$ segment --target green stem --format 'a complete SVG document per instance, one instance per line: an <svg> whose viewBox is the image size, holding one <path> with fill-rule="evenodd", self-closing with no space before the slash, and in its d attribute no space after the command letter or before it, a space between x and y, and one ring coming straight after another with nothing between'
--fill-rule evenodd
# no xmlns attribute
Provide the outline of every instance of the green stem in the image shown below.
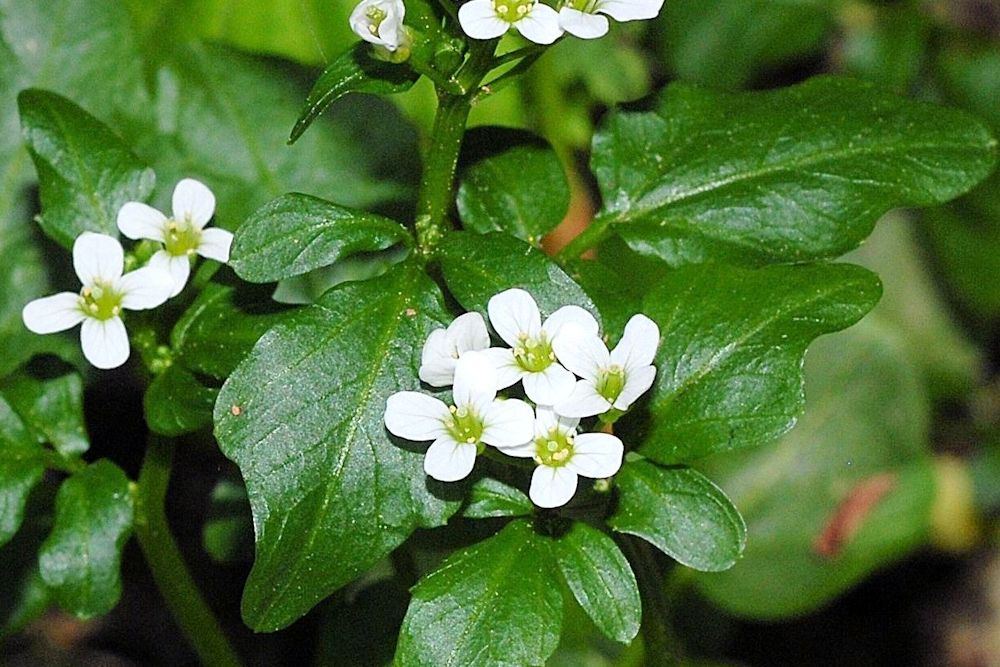
<svg viewBox="0 0 1000 667"><path fill-rule="evenodd" d="M584 252L596 245L605 239L610 228L610 223L606 218L596 217L585 230L577 236L556 255L556 259L561 263L580 257Z"/></svg>
<svg viewBox="0 0 1000 667"><path fill-rule="evenodd" d="M151 436L137 483L135 533L158 587L174 617L194 648L202 663L214 667L239 667L241 661L223 633L221 626L196 586L169 529L164 504L172 466L174 447L172 440Z"/></svg>
<svg viewBox="0 0 1000 667"><path fill-rule="evenodd" d="M669 612L664 593L664 578L657 564L653 553L649 544L639 538L628 535L620 535L617 540L635 572L639 588L643 612L642 617L641 629L645 650L645 664L656 667L682 664L679 647L671 629Z"/></svg>

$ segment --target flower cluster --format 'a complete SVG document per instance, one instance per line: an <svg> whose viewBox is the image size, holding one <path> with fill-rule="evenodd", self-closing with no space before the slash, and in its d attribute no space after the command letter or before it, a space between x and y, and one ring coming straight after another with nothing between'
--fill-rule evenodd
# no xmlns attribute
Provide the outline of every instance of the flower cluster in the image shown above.
<svg viewBox="0 0 1000 667"><path fill-rule="evenodd" d="M144 267L125 273L125 254L121 243L113 236L84 231L73 243L73 262L75 271L82 285L80 292L63 292L29 302L22 311L22 318L28 330L41 334L60 332L81 324L81 345L85 358L98 369L110 369L125 364L130 354L129 339L122 318L122 310L143 310L155 308L180 292L188 280L193 256L197 254L223 263L228 261L233 235L226 230L204 228L214 214L215 197L205 185L193 179L184 179L176 185L172 199L172 218L141 202L128 202L120 208L117 218L118 229L128 238L152 240L160 245Z"/></svg>
<svg viewBox="0 0 1000 667"><path fill-rule="evenodd" d="M615 475L621 466L625 446L618 437L604 432L579 433L582 418L601 416L611 422L651 386L656 372L652 363L659 341L658 325L643 315L635 315L626 326L623 337L611 352L600 337L599 324L589 312L577 306L563 306L543 321L538 306L528 291L512 288L490 298L487 310L491 326L507 347L492 347L485 319L478 313L465 313L444 329L434 330L423 345L419 379L434 387L452 386L451 404L423 392L403 391L388 397L384 419L387 430L398 437L414 441L433 441L425 455L425 472L434 479L448 482L463 479L472 471L476 458L488 445L511 457L534 459L535 465L528 496L537 506L549 508L565 505L575 494L579 475L597 480ZM499 397L497 392L514 387L520 381L526 399Z"/></svg>

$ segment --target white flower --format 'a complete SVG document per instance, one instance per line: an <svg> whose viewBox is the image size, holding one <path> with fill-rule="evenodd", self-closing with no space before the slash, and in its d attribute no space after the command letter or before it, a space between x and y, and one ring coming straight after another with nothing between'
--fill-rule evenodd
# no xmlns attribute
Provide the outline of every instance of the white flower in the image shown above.
<svg viewBox="0 0 1000 667"><path fill-rule="evenodd" d="M562 35L558 13L552 8L536 0L472 0L459 7L459 21L466 34L475 39L491 39L502 36L512 27L530 41L541 44L551 44Z"/></svg>
<svg viewBox="0 0 1000 667"><path fill-rule="evenodd" d="M160 268L145 267L123 275L124 255L121 244L111 236L86 232L76 239L73 248L73 261L75 270L83 286L80 293L64 292L32 301L23 308L22 317L26 327L34 333L45 334L66 330L82 322L81 335L82 350L87 360L97 368L108 369L122 365L129 358L130 350L128 336L120 315L122 309L139 310L154 308L167 300L171 296L172 277Z"/></svg>
<svg viewBox="0 0 1000 667"><path fill-rule="evenodd" d="M405 14L405 7L402 0L362 0L352 12L349 21L352 30L360 37L367 42L384 47L390 51L395 51L406 41L406 34L403 27L403 22Z"/></svg>
<svg viewBox="0 0 1000 667"><path fill-rule="evenodd" d="M159 211L141 202L128 202L118 211L117 224L121 232L130 239L148 239L162 243L164 247L150 258L149 265L167 271L174 280L171 296L178 294L187 282L191 268L191 259L195 254L224 263L228 261L233 235L228 231L218 228L204 229L215 212L215 196L205 185L195 179L183 179L175 187L172 198L173 218L168 218Z"/></svg>
<svg viewBox="0 0 1000 667"><path fill-rule="evenodd" d="M662 8L664 0L571 0L559 10L560 28L573 35L587 40L604 36L609 30L609 20L598 13L605 14L620 22L655 18Z"/></svg>
<svg viewBox="0 0 1000 667"><path fill-rule="evenodd" d="M445 329L437 329L432 332L426 341L422 351L422 358L419 373L420 379L432 386L439 387L451 385L454 379L456 361L466 352L484 350L489 347L490 341L485 321L479 313L471 312L459 316Z"/></svg>
<svg viewBox="0 0 1000 667"><path fill-rule="evenodd" d="M572 324L576 330L597 337L599 325L591 314L578 306L565 306L557 310L542 323L538 305L528 292L515 288L493 295L488 304L488 312L491 323L499 336L514 349L492 348L486 351L497 369L498 389L507 388L522 379L526 395L537 404L552 405L569 395L575 384L574 376L556 362L553 346L563 328Z"/></svg>
<svg viewBox="0 0 1000 667"><path fill-rule="evenodd" d="M596 479L607 478L617 473L621 466L624 450L621 440L613 435L605 433L575 433L580 419L558 416L551 407L538 406L533 441L520 446L500 448L503 453L516 457L533 458L538 465L533 473L529 493L531 499L538 507L553 508L566 504L575 494L579 476Z"/></svg>
<svg viewBox="0 0 1000 667"><path fill-rule="evenodd" d="M397 392L388 398L384 418L385 426L393 435L413 441L433 441L425 456L424 469L429 476L440 481L456 481L467 476L473 468L476 456L486 444L498 447L514 447L530 440L532 436L533 413L530 406L517 399L497 400L495 371L487 358L481 352L466 352L457 362L454 376L453 403L450 407L435 397L412 391Z"/></svg>
<svg viewBox="0 0 1000 667"><path fill-rule="evenodd" d="M569 396L555 404L555 410L561 415L569 417L584 417L602 414L612 409L624 411L651 386L655 375L655 367L651 365L659 342L658 326L649 318L640 314L632 317L627 324L619 344L609 353L606 345L598 336L574 327L567 327L553 343L555 355L565 366L583 379L577 382Z"/></svg>

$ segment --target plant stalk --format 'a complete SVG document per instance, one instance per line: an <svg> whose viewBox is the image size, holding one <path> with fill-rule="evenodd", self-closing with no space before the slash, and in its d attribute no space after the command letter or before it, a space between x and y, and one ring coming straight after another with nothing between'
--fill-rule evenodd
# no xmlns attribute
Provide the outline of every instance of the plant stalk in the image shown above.
<svg viewBox="0 0 1000 667"><path fill-rule="evenodd" d="M617 540L635 572L642 605L642 621L640 631L644 640L645 665L659 667L676 666L682 664L679 645L671 630L670 617L664 593L664 578L657 564L653 553L649 544L639 538L629 535L620 535Z"/></svg>

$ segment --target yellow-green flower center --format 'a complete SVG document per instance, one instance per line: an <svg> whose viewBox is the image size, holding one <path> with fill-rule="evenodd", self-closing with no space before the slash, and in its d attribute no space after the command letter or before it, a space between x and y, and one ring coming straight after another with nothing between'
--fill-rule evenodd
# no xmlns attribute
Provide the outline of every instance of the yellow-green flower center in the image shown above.
<svg viewBox="0 0 1000 667"><path fill-rule="evenodd" d="M100 320L107 320L120 315L123 295L113 289L111 283L101 282L97 282L82 289L80 294L81 300L81 308L88 317Z"/></svg>
<svg viewBox="0 0 1000 667"><path fill-rule="evenodd" d="M541 372L548 368L555 360L555 355L544 331L536 338L532 338L525 334L520 334L518 343L513 350L515 361L522 370L529 372Z"/></svg>
<svg viewBox="0 0 1000 667"><path fill-rule="evenodd" d="M574 449L574 435L553 427L547 435L535 438L536 452L534 459L537 464L549 467L561 467L567 464L572 457Z"/></svg>
<svg viewBox="0 0 1000 667"><path fill-rule="evenodd" d="M484 428L483 420L475 412L464 406L460 408L450 405L451 418L445 423L449 433L458 443L478 444L482 435Z"/></svg>
<svg viewBox="0 0 1000 667"><path fill-rule="evenodd" d="M513 23L523 18L529 13L537 0L494 0L494 8L497 16L501 19L510 23Z"/></svg>
<svg viewBox="0 0 1000 667"><path fill-rule="evenodd" d="M595 384L595 388L598 393L612 403L617 399L624 387L625 383L625 373L623 368L617 365L613 365L602 370L598 376Z"/></svg>
<svg viewBox="0 0 1000 667"><path fill-rule="evenodd" d="M193 256L200 244L202 231L188 220L177 221L169 220L165 226L164 247L167 253L173 256Z"/></svg>
<svg viewBox="0 0 1000 667"><path fill-rule="evenodd" d="M378 31L382 22L384 21L387 16L387 12L381 8L372 6L368 8L365 13L365 16L368 20L368 30L374 37L378 37L379 35Z"/></svg>

